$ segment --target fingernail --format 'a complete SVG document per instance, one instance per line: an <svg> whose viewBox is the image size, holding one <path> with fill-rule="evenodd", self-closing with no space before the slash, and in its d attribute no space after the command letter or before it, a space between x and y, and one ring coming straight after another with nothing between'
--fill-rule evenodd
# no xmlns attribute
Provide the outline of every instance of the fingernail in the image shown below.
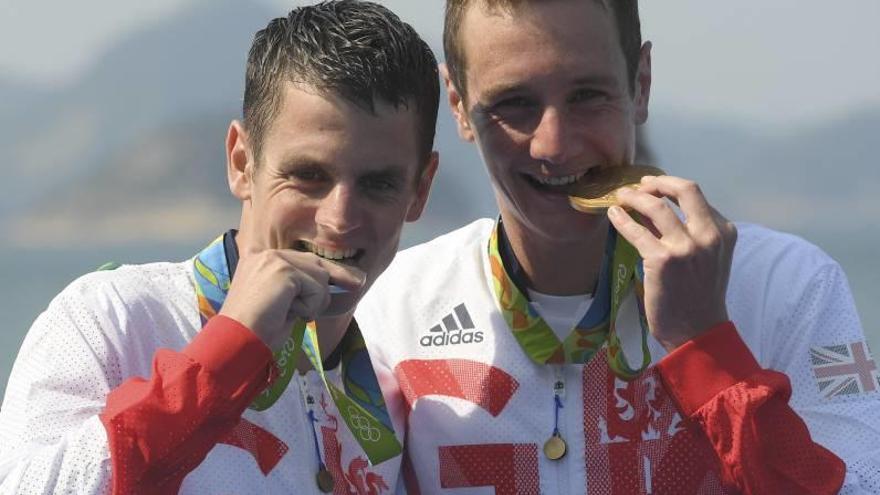
<svg viewBox="0 0 880 495"><path fill-rule="evenodd" d="M608 212L609 217L615 217L619 216L621 212L621 208L617 206L611 206L608 211Z"/></svg>

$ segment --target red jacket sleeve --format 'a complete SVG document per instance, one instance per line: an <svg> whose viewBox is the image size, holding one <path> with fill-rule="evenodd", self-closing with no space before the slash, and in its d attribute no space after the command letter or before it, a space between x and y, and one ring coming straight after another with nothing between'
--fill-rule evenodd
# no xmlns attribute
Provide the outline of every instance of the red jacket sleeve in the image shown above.
<svg viewBox="0 0 880 495"><path fill-rule="evenodd" d="M210 320L191 343L180 352L159 349L154 356L150 380L137 377L131 378L109 393L101 419L107 432L112 468L112 486L114 494L144 493L177 493L185 476L200 464L218 441L237 424L246 407L269 383L275 376L271 352L254 333L234 320L218 315Z"/></svg>
<svg viewBox="0 0 880 495"><path fill-rule="evenodd" d="M761 368L731 322L727 322L676 349L656 365L662 380L683 414L700 425L707 436L720 461L722 481L747 494L830 494L838 492L844 480L846 468L844 462L828 450L813 441L805 423L788 404L791 393L790 381L785 374Z"/></svg>

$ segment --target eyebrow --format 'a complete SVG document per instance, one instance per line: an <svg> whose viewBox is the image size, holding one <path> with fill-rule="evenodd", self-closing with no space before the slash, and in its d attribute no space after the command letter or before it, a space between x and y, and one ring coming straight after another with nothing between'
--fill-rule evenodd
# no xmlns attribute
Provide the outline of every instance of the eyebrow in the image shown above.
<svg viewBox="0 0 880 495"><path fill-rule="evenodd" d="M490 86L488 90L484 92L484 97L490 101L496 100L508 94L523 92L528 92L528 86L522 84L501 82L495 85ZM592 75L575 78L572 82L573 86L617 86L619 81L614 76L606 75Z"/></svg>
<svg viewBox="0 0 880 495"><path fill-rule="evenodd" d="M367 170L360 174L359 177L382 177L399 180L403 181L406 177L407 173L406 174L407 167L403 167L391 164L373 169Z"/></svg>
<svg viewBox="0 0 880 495"><path fill-rule="evenodd" d="M489 87L489 89L483 93L484 99L492 101L496 100L508 94L520 92L526 88L523 85L506 83L502 82Z"/></svg>
<svg viewBox="0 0 880 495"><path fill-rule="evenodd" d="M332 162L327 162L311 157L299 155L281 161L281 171L291 171L312 168L327 170L332 174L338 174L340 167ZM405 178L408 166L403 165L385 164L359 171L358 177L383 176L391 178Z"/></svg>
<svg viewBox="0 0 880 495"><path fill-rule="evenodd" d="M298 155L297 155L280 160L280 170L285 171L290 171L308 168L335 169L334 165L312 157Z"/></svg>

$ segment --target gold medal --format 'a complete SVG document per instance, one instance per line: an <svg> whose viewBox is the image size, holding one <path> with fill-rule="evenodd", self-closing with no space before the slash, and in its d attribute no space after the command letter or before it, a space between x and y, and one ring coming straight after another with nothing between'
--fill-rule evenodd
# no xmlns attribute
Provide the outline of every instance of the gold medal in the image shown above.
<svg viewBox="0 0 880 495"><path fill-rule="evenodd" d="M544 443L543 450L546 457L551 460L558 460L565 456L567 447L565 442L558 434L554 434Z"/></svg>
<svg viewBox="0 0 880 495"><path fill-rule="evenodd" d="M326 493L332 493L334 490L335 481L333 476L330 472L325 469L321 469L316 476L316 481L319 488L321 492Z"/></svg>
<svg viewBox="0 0 880 495"><path fill-rule="evenodd" d="M604 214L610 207L618 204L617 191L623 187L639 188L642 177L648 175L653 176L666 175L663 170L653 166L632 165L595 168L590 170L579 180L568 188L570 206L579 211L592 214Z"/></svg>

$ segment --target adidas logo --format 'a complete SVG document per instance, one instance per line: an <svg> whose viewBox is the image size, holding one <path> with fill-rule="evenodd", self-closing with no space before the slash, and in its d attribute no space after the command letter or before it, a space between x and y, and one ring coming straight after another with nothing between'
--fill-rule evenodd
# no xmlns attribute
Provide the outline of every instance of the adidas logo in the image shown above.
<svg viewBox="0 0 880 495"><path fill-rule="evenodd" d="M455 307L453 311L442 318L441 322L430 329L428 333L420 338L420 345L424 347L435 346L435 347L451 345L456 345L474 343L479 343L483 341L483 331L476 330L472 320L464 304L462 303Z"/></svg>

